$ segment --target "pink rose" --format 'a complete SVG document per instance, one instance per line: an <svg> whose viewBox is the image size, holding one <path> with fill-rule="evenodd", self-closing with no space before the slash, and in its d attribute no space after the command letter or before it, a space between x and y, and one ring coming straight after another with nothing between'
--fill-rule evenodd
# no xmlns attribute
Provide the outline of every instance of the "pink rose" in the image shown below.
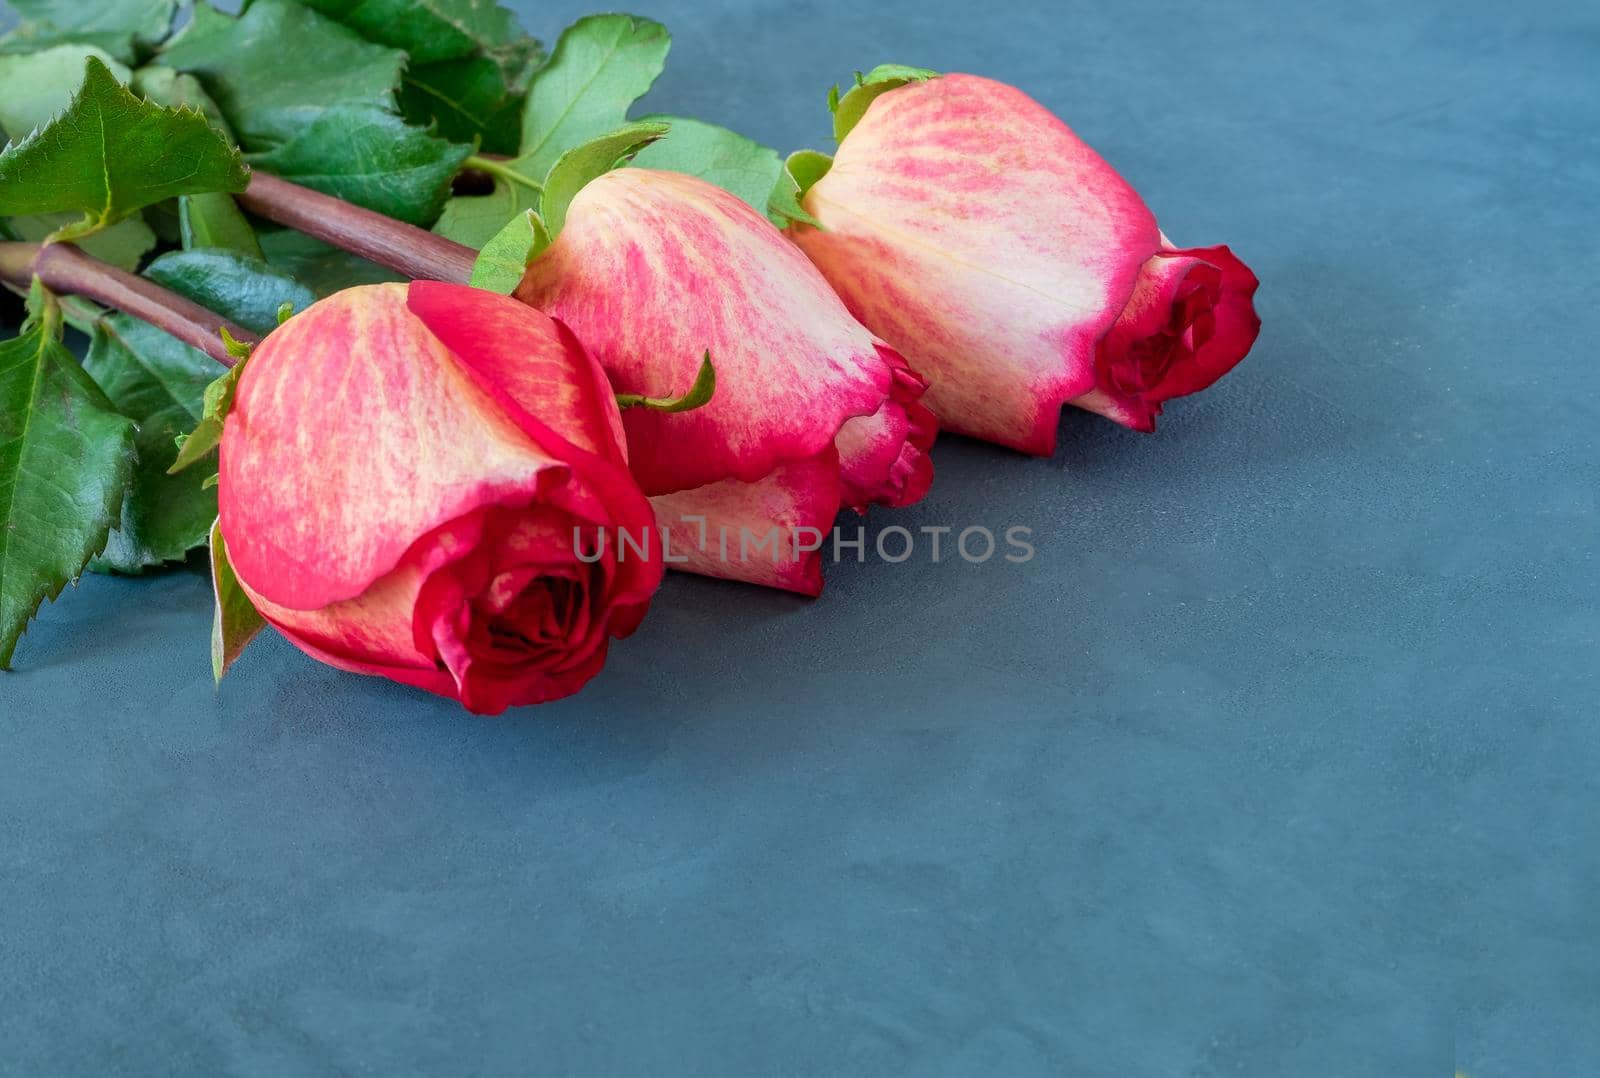
<svg viewBox="0 0 1600 1078"><path fill-rule="evenodd" d="M240 583L266 619L306 653L342 669L383 676L457 699L473 712L490 713L573 694L600 670L610 638L626 636L638 625L661 578L662 563L648 503L627 470L618 407L602 372L565 326L509 298L457 285L420 282L349 288L292 318L261 343L243 373L221 445L220 526ZM625 531L645 552L620 542Z"/></svg>
<svg viewBox="0 0 1600 1078"><path fill-rule="evenodd" d="M813 594L821 590L820 542L841 506L907 505L921 498L931 482L930 447L937 428L920 399L926 384L895 351L857 322L815 268L770 223L740 199L702 180L675 173L627 167L604 174L584 187L569 205L560 235L531 264L515 296L569 324L604 367L619 392L671 397L689 384L708 349L718 377L711 403L681 414L629 409L623 416L633 469L669 539L668 556L679 568ZM747 533L763 540L775 532L776 548L740 542Z"/></svg>
<svg viewBox="0 0 1600 1078"><path fill-rule="evenodd" d="M1257 279L1226 247L1174 249L1137 193L1062 122L1016 88L976 76L955 74L908 82L878 95L843 138L831 167L804 192L802 204L824 230L796 222L789 231L861 321L903 353L932 382L925 399L945 428L1041 455L1054 451L1060 407L1070 402L1147 432L1167 399L1204 389L1240 362L1260 329L1251 301Z"/></svg>

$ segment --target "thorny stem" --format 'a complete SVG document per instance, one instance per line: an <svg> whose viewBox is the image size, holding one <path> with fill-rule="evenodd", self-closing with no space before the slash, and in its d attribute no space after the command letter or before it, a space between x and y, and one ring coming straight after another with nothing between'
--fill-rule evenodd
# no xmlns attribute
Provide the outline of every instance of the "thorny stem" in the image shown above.
<svg viewBox="0 0 1600 1078"><path fill-rule="evenodd" d="M237 198L244 209L412 278L464 284L469 281L477 253L470 248L411 225L256 170L246 191Z"/></svg>
<svg viewBox="0 0 1600 1078"><path fill-rule="evenodd" d="M220 332L225 329L238 341L255 344L259 337L199 305L148 280L95 259L70 243L35 244L0 242L0 280L24 290L35 275L53 293L79 296L118 310L146 322L209 355L223 366L232 367L238 359L229 353Z"/></svg>

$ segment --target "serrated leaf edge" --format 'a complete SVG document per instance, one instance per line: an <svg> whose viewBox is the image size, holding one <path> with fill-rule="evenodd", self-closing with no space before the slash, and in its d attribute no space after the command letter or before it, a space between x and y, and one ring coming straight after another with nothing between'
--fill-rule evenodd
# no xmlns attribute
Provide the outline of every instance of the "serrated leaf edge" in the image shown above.
<svg viewBox="0 0 1600 1078"><path fill-rule="evenodd" d="M85 77L68 103L42 126L37 126L20 140L8 140L0 152L0 158L15 152L20 153L37 141L76 106L90 88L91 77L103 77L113 87L134 101L179 119L197 119L209 129L216 131L201 111L185 104L169 107L134 93L131 88L121 83L98 57L90 55L85 58ZM106 203L98 212L86 211L84 220L67 225L45 238L46 243L80 240L102 231L142 210L144 206L134 207L119 216L112 217L112 188L108 174L105 186ZM237 144L223 139L227 155L246 182L250 171Z"/></svg>
<svg viewBox="0 0 1600 1078"><path fill-rule="evenodd" d="M126 424L122 437L122 449L114 465L115 473L104 504L99 509L98 518L90 524L90 542L75 571L70 577L56 582L47 581L30 593L24 601L25 615L12 633L4 626L0 626L0 670L9 670L17 645L35 620L46 601L54 602L66 587L80 579L90 562L105 549L111 533L121 518L122 506L127 496L135 462L134 423L123 416ZM113 415L121 415L100 388L75 361L62 368L87 393L95 406ZM60 362L60 357L53 357L46 354L52 346L65 349L49 325L35 325L33 331L40 334L38 363Z"/></svg>

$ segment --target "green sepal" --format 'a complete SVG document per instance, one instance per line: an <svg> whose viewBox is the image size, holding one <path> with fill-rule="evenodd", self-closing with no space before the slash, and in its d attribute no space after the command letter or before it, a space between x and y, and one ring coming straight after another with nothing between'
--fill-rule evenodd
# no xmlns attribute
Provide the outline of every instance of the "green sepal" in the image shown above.
<svg viewBox="0 0 1600 1078"><path fill-rule="evenodd" d="M714 396L716 384L716 372L708 349L704 355L695 379L688 391L681 396L670 398L655 398L637 394L614 394L619 408L642 407L649 410L667 413L679 413L694 410L710 402Z"/></svg>
<svg viewBox="0 0 1600 1078"><path fill-rule="evenodd" d="M214 681L218 684L251 641L262 631L266 623L241 586L227 554L226 543L220 532L220 518L210 529L210 556L215 604L211 640L211 656Z"/></svg>
<svg viewBox="0 0 1600 1078"><path fill-rule="evenodd" d="M475 262L469 282L471 286L507 295L511 294L520 282L528 265L550 242L550 234L539 214L530 209L517 216L483 246Z"/></svg>
<svg viewBox="0 0 1600 1078"><path fill-rule="evenodd" d="M225 419L233 404L236 395L238 382L248 360L241 360L211 383L204 389L201 418L192 432L178 439L178 453L174 462L167 470L167 474L177 474L203 458L219 445L223 434Z"/></svg>
<svg viewBox="0 0 1600 1078"><path fill-rule="evenodd" d="M578 192L592 180L616 167L622 160L667 134L670 125L657 122L634 122L593 139L562 154L551 167L543 183L543 193L540 200L540 214L552 238L558 235L563 225L568 207Z"/></svg>
<svg viewBox="0 0 1600 1078"><path fill-rule="evenodd" d="M76 238L102 230L142 208L179 195L217 191L242 192L249 178L238 151L198 113L184 107L169 109L142 100L129 91L96 56L86 60L84 81L68 107L47 125L0 153L0 216L74 211L84 214L83 220L57 231L58 239Z"/></svg>
<svg viewBox="0 0 1600 1078"><path fill-rule="evenodd" d="M822 230L824 226L816 218L803 208L803 198L813 184L829 171L833 161L832 156L813 150L799 150L789 155L769 200L769 215L781 224L800 223Z"/></svg>
<svg viewBox="0 0 1600 1078"><path fill-rule="evenodd" d="M842 141L865 114L868 108L877 97L888 91L910 83L924 81L938 76L938 72L929 69L897 64L882 64L865 75L857 73L854 86L841 96L836 85L829 92L829 106L834 118L834 134L836 141Z"/></svg>
<svg viewBox="0 0 1600 1078"><path fill-rule="evenodd" d="M234 337L227 326L219 326L218 332L223 342L226 353L241 364L250 357L253 347L252 343L240 341Z"/></svg>

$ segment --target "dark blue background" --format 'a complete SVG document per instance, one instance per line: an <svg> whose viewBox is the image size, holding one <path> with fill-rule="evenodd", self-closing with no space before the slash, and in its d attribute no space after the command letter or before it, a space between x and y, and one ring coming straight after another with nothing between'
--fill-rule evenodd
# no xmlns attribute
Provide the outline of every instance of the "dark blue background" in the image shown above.
<svg viewBox="0 0 1600 1078"><path fill-rule="evenodd" d="M140 580L89 579L44 611L0 691L0 1061L21 1073L837 1073L1155 1075L1575 1075L1600 1070L1596 502L1596 287L1600 282L1600 13L1591 2L1489 2L719 3L646 3L676 33L673 60L646 107L720 120L781 148L826 144L825 88L883 59L986 73L1021 85L1065 117L1142 191L1178 243L1230 242L1259 272L1264 333L1249 361L1207 395L1175 404L1152 437L1072 413L1055 460L1032 460L952 437L940 444L932 496L881 524L1033 526L1033 564L837 565L819 602L689 578L670 579L645 626L580 698L488 722L413 691L321 668L274 637L256 645L218 694L208 680L208 582L191 570ZM585 4L519 4L547 39Z"/></svg>

